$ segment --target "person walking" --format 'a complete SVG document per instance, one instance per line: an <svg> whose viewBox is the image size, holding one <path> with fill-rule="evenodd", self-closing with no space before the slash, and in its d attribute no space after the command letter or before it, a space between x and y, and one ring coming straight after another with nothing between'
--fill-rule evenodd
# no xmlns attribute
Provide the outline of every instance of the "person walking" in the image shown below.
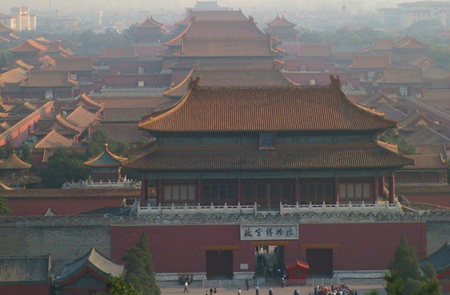
<svg viewBox="0 0 450 295"><path fill-rule="evenodd" d="M213 289L212 286L209 290L209 295L213 295Z"/></svg>
<svg viewBox="0 0 450 295"><path fill-rule="evenodd" d="M259 285L256 285L255 288L255 295L259 295L259 289L260 291Z"/></svg>
<svg viewBox="0 0 450 295"><path fill-rule="evenodd" d="M189 284L187 280L186 280L184 285L184 289L183 293L189 293L189 288L188 290Z"/></svg>
<svg viewBox="0 0 450 295"><path fill-rule="evenodd" d="M217 290L218 289L214 288L213 293L215 295L217 295Z"/></svg>
<svg viewBox="0 0 450 295"><path fill-rule="evenodd" d="M246 279L245 282L246 286L246 290L249 291L250 284L250 280L248 279Z"/></svg>
<svg viewBox="0 0 450 295"><path fill-rule="evenodd" d="M269 295L273 295L273 289L271 286L269 290Z"/></svg>
<svg viewBox="0 0 450 295"><path fill-rule="evenodd" d="M238 288L238 290L237 294L240 295L242 294L241 288Z"/></svg>

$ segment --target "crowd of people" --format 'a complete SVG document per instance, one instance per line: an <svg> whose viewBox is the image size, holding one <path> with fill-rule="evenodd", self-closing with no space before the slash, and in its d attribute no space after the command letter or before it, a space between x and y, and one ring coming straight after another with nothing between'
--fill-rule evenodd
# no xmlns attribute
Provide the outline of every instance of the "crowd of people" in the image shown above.
<svg viewBox="0 0 450 295"><path fill-rule="evenodd" d="M340 284L342 285L327 287L329 286L323 286L319 285L314 287L314 295L357 295L357 291L352 291L347 285L343 284Z"/></svg>

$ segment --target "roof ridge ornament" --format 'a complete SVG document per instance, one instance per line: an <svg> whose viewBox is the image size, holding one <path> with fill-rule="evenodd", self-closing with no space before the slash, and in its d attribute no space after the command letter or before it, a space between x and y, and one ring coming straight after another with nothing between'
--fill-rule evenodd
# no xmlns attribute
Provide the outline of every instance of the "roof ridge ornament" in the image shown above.
<svg viewBox="0 0 450 295"><path fill-rule="evenodd" d="M275 59L275 60L272 61L272 69L276 70L280 70L283 67L284 63L283 61Z"/></svg>
<svg viewBox="0 0 450 295"><path fill-rule="evenodd" d="M200 77L201 76L197 76L195 79L192 77L191 76L188 84L188 90L195 91L199 87Z"/></svg>
<svg viewBox="0 0 450 295"><path fill-rule="evenodd" d="M330 85L338 89L341 89L341 81L339 76L338 74L335 78L333 75L330 75Z"/></svg>

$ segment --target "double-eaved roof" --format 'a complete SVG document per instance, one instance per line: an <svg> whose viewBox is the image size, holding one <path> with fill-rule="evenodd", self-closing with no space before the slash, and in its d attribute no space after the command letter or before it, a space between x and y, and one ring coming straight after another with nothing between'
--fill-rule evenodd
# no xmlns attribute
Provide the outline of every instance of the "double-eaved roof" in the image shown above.
<svg viewBox="0 0 450 295"><path fill-rule="evenodd" d="M245 87L266 86L281 86L298 85L287 78L286 78L280 70L276 67L268 68L198 68L194 67L185 79L177 85L165 91L164 96L168 97L179 98L183 97L187 90L188 84L191 78L200 77L203 86L208 86L235 87L240 86Z"/></svg>
<svg viewBox="0 0 450 295"><path fill-rule="evenodd" d="M163 24L155 20L152 16L148 16L144 21L139 24L135 25L134 28L141 29L160 29L163 25Z"/></svg>
<svg viewBox="0 0 450 295"><path fill-rule="evenodd" d="M251 147L220 147L208 149L195 147L188 147L181 149L173 149L161 147L157 148L146 156L132 160L125 164L126 167L138 170L168 171L173 170L244 170L277 169L287 170L296 169L306 170L311 169L335 169L370 168L401 167L414 164L414 160L401 156L387 144L380 142L374 143L346 144L304 144L280 146L274 151L261 151Z"/></svg>
<svg viewBox="0 0 450 295"><path fill-rule="evenodd" d="M288 27L293 28L297 25L287 20L284 15L281 17L278 16L274 19L266 23L269 27Z"/></svg>
<svg viewBox="0 0 450 295"><path fill-rule="evenodd" d="M265 37L265 35L256 25L252 20L244 19L246 20L235 21L220 21L216 20L200 21L192 21L189 25L181 34L165 43L166 46L181 46L183 38L192 38L196 39L201 38L215 38L219 39L224 38L242 38Z"/></svg>
<svg viewBox="0 0 450 295"><path fill-rule="evenodd" d="M376 131L396 127L396 123L385 119L381 114L358 106L351 102L340 89L334 86L290 86L285 87L233 87L199 87L188 92L180 102L169 110L159 115L149 117L138 124L141 129L160 132L225 132L248 131L264 132L287 131Z"/></svg>
<svg viewBox="0 0 450 295"><path fill-rule="evenodd" d="M293 85L283 86L211 87L201 86L202 80L198 77L189 81L187 92L181 101L172 108L147 116L138 126L159 138L171 134L189 134L195 136L208 134L212 136L219 133L280 133L284 132L310 134L339 133L344 134L359 133L373 134L396 126L395 122L385 119L382 114L356 105L350 101L340 89L339 80L331 76L331 86L303 86ZM190 170L256 170L267 169L271 170L346 169L366 168L375 169L390 167L401 167L414 164L414 160L400 156L396 146L378 142L304 144L306 143L290 144L276 143L273 151L260 150L250 145L200 147L192 145L180 147L154 144L146 153L125 163L125 167L140 170L165 171Z"/></svg>
<svg viewBox="0 0 450 295"><path fill-rule="evenodd" d="M248 20L248 18L243 14L241 10L190 10L183 19L175 23L176 25L181 26L185 26L189 24L193 19L199 21L231 21Z"/></svg>

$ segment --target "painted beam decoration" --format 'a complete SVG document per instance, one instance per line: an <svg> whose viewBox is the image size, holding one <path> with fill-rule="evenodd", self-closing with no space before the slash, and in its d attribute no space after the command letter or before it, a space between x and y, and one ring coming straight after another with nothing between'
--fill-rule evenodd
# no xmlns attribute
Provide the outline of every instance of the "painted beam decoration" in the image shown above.
<svg viewBox="0 0 450 295"><path fill-rule="evenodd" d="M241 240L251 240L249 241L258 240L294 240L299 239L298 226L296 223L291 225L241 225L240 232Z"/></svg>

